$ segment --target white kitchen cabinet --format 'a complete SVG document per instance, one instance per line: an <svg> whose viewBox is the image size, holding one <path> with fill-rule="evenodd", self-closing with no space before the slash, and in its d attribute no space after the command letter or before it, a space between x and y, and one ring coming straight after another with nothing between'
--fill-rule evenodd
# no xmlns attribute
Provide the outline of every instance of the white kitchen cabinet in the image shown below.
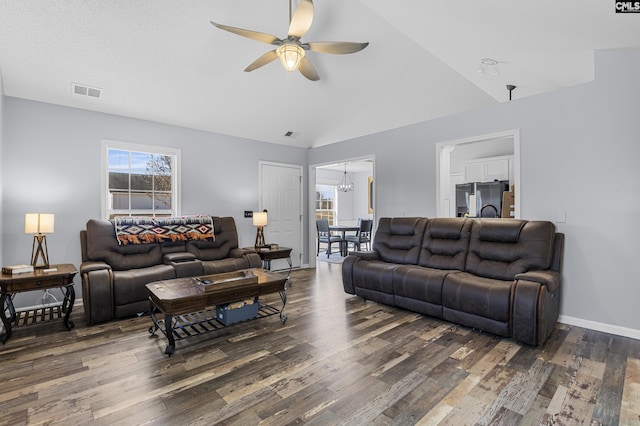
<svg viewBox="0 0 640 426"><path fill-rule="evenodd" d="M490 182L496 180L510 180L510 161L514 158L511 156L502 156L500 157L495 157L472 160L464 162L465 178L465 182Z"/></svg>
<svg viewBox="0 0 640 426"><path fill-rule="evenodd" d="M481 181L483 173L483 162L470 161L464 163L464 177L465 183L477 182Z"/></svg>

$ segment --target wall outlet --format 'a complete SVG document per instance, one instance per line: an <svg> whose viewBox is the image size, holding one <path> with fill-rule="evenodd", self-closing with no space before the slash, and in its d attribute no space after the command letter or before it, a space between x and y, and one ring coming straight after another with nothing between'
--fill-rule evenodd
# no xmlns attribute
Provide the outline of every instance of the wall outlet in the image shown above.
<svg viewBox="0 0 640 426"><path fill-rule="evenodd" d="M244 211L244 217L247 218L252 218L253 216L253 211Z"/></svg>

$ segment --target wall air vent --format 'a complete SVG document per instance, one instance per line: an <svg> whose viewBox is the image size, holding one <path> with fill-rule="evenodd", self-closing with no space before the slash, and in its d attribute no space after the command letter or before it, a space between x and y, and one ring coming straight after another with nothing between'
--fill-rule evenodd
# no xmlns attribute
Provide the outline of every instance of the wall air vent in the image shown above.
<svg viewBox="0 0 640 426"><path fill-rule="evenodd" d="M101 98L102 93L102 89L88 86L75 83L72 83L72 93L77 95L86 96L98 99Z"/></svg>

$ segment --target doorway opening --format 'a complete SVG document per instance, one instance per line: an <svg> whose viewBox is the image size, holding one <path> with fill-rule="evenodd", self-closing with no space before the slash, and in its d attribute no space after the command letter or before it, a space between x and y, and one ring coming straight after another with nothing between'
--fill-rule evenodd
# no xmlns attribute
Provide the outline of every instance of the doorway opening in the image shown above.
<svg viewBox="0 0 640 426"><path fill-rule="evenodd" d="M500 182L508 185L508 189L513 190L514 200L513 206L504 217L521 218L520 145L519 129L515 129L502 132L443 142L436 144L437 171L436 175L437 211L437 217L454 217L467 215L473 217L480 216L480 209L475 209L473 201L466 200L466 204L460 205L460 193L456 198L456 184L460 189L461 185L485 182ZM503 216L500 208L498 216Z"/></svg>
<svg viewBox="0 0 640 426"><path fill-rule="evenodd" d="M375 161L374 156L363 157L340 160L334 162L314 165L309 166L309 222L308 226L309 244L309 266L314 268L316 259L312 254L317 252L316 219L331 215L332 225L357 225L359 219L374 219L375 215L374 203L375 199ZM348 181L353 183L353 189L344 192L337 189L345 176L345 167Z"/></svg>

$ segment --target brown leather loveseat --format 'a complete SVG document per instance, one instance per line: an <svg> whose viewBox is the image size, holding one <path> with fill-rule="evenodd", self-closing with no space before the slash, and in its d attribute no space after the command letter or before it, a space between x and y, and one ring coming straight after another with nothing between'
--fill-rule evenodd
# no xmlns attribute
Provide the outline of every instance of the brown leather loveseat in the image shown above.
<svg viewBox="0 0 640 426"><path fill-rule="evenodd" d="M514 339L532 345L541 345L553 331L559 315L560 272L565 235L555 232L554 223L543 221L528 221L511 219L425 218L382 218L379 223L371 252L353 252L344 260L342 268L344 291L367 299L403 308Z"/></svg>
<svg viewBox="0 0 640 426"><path fill-rule="evenodd" d="M148 292L145 285L153 281L234 271L248 268L261 267L262 263L258 253L238 248L238 237L234 217L211 217L215 238L208 240L165 241L136 244L119 244L113 221L92 219L87 222L86 229L80 232L82 259L80 270L82 281L83 304L87 323L91 324L134 315L149 310Z"/></svg>

